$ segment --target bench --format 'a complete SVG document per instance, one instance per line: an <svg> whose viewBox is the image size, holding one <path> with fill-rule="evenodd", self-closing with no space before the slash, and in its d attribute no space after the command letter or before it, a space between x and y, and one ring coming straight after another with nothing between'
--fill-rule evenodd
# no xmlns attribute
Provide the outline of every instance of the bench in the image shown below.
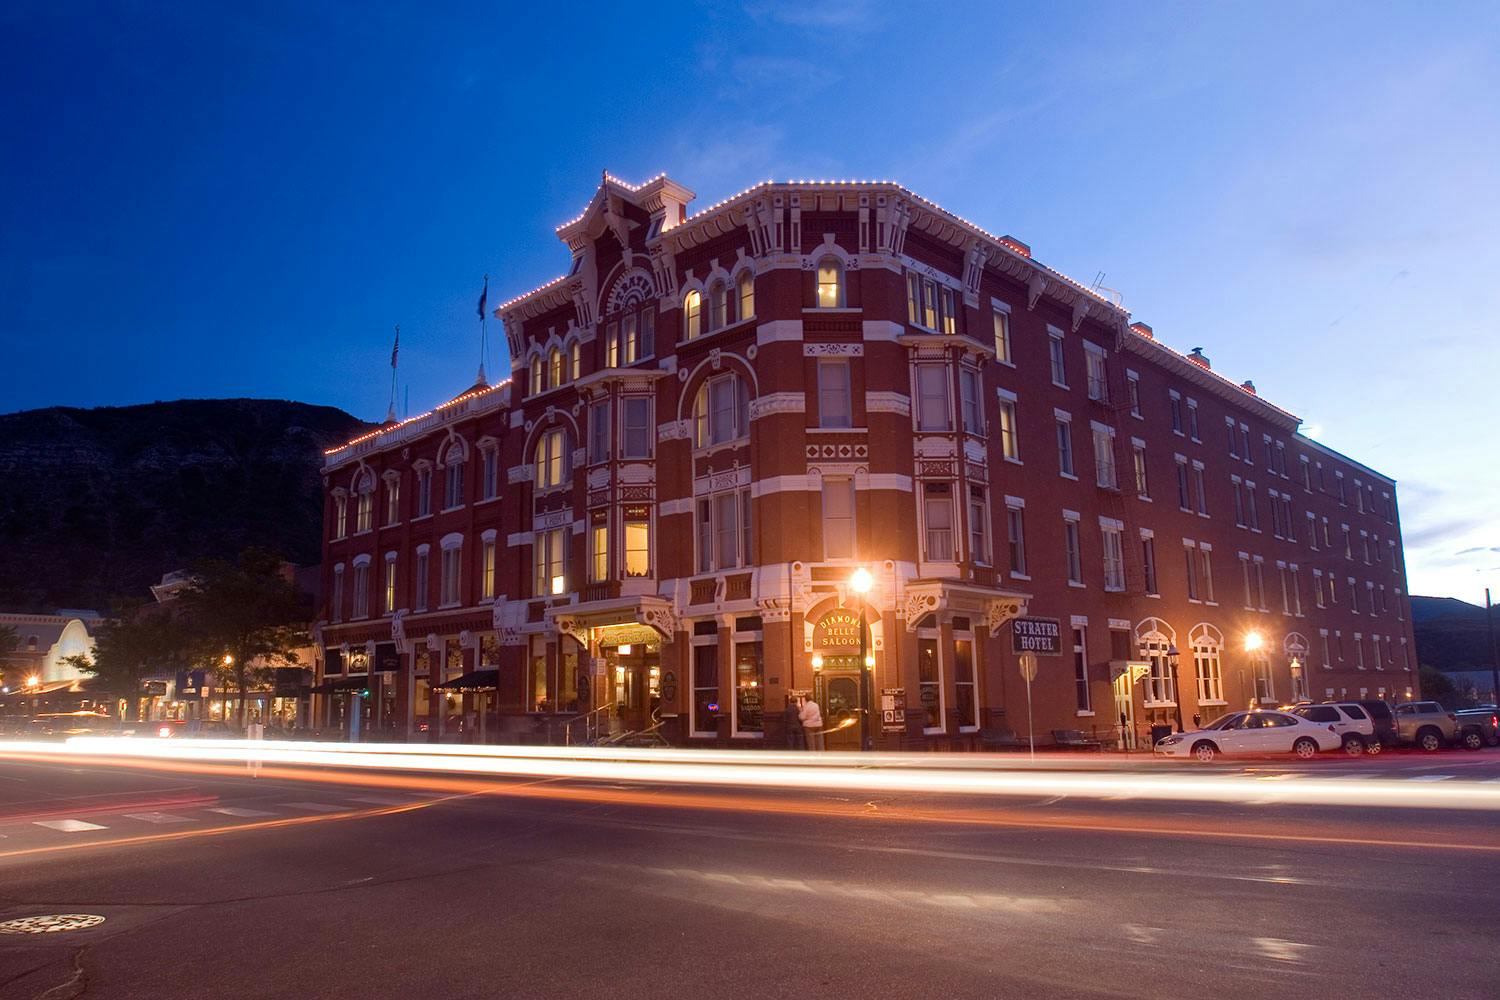
<svg viewBox="0 0 1500 1000"><path fill-rule="evenodd" d="M1055 746L1062 748L1095 750L1103 752L1103 742L1086 736L1079 730L1063 730L1053 729L1052 735Z"/></svg>
<svg viewBox="0 0 1500 1000"><path fill-rule="evenodd" d="M981 749L988 751L1013 750L1024 749L1027 745L1025 741L1021 741L1013 729L996 727L982 730L979 734Z"/></svg>

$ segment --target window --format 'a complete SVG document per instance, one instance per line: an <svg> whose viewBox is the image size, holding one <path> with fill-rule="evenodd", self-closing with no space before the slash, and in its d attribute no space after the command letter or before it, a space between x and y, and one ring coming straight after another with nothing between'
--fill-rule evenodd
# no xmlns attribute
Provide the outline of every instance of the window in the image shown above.
<svg viewBox="0 0 1500 1000"><path fill-rule="evenodd" d="M1311 463L1306 455L1299 455L1302 483L1305 492L1312 493L1311 468Z"/></svg>
<svg viewBox="0 0 1500 1000"><path fill-rule="evenodd" d="M343 538L347 533L347 496L340 493L334 495L334 506L333 539Z"/></svg>
<svg viewBox="0 0 1500 1000"><path fill-rule="evenodd" d="M1237 477L1232 477L1231 481L1234 501L1235 523L1237 527L1246 527L1244 496L1244 489L1241 480Z"/></svg>
<svg viewBox="0 0 1500 1000"><path fill-rule="evenodd" d="M530 363L530 395L539 394L545 390L544 369L540 356L534 356Z"/></svg>
<svg viewBox="0 0 1500 1000"><path fill-rule="evenodd" d="M1169 392L1169 406L1171 417L1171 425L1173 433L1180 435L1184 434L1182 404L1180 395L1174 390Z"/></svg>
<svg viewBox="0 0 1500 1000"><path fill-rule="evenodd" d="M1275 700L1269 658L1264 652L1251 653L1251 664L1255 687L1255 696L1258 702L1271 702Z"/></svg>
<svg viewBox="0 0 1500 1000"><path fill-rule="evenodd" d="M1263 611L1268 610L1265 594L1264 563L1260 557L1256 557L1252 562L1253 573L1255 586L1256 606Z"/></svg>
<svg viewBox="0 0 1500 1000"><path fill-rule="evenodd" d="M1142 418L1143 414L1141 409L1139 376L1133 372L1127 372L1127 392L1131 415L1137 418Z"/></svg>
<svg viewBox="0 0 1500 1000"><path fill-rule="evenodd" d="M982 436L985 432L984 426L980 376L978 371L967 367L960 367L959 374L963 426L966 433Z"/></svg>
<svg viewBox="0 0 1500 1000"><path fill-rule="evenodd" d="M428 609L429 581L429 549L425 546L418 546L415 565L413 610L418 611L424 611Z"/></svg>
<svg viewBox="0 0 1500 1000"><path fill-rule="evenodd" d="M734 672L735 692L734 732L738 734L763 734L764 670L761 640L750 642L734 642L735 668Z"/></svg>
<svg viewBox="0 0 1500 1000"><path fill-rule="evenodd" d="M942 683L941 661L939 655L938 641L935 633L929 636L919 633L918 649L919 700L923 715L924 731L942 730L943 726Z"/></svg>
<svg viewBox="0 0 1500 1000"><path fill-rule="evenodd" d="M649 509L644 507L637 509L627 507L625 512L624 529L625 576L630 577L645 577L650 575L650 530ZM748 522L748 510L745 515Z"/></svg>
<svg viewBox="0 0 1500 1000"><path fill-rule="evenodd" d="M461 449L456 444L448 453L446 462L444 482L445 487L444 498L444 510L450 510L462 506L464 502L464 471L465 463Z"/></svg>
<svg viewBox="0 0 1500 1000"><path fill-rule="evenodd" d="M1133 448L1134 477L1137 495L1143 499L1149 499L1149 485L1147 475L1146 450L1144 444L1135 444Z"/></svg>
<svg viewBox="0 0 1500 1000"><path fill-rule="evenodd" d="M1114 429L1095 424L1093 428L1093 442L1096 473L1096 486L1106 489L1114 489L1118 487L1114 454Z"/></svg>
<svg viewBox="0 0 1500 1000"><path fill-rule="evenodd" d="M1213 581L1211 566L1211 550L1206 547L1206 543L1201 543L1198 552L1200 568L1200 588L1204 602L1211 604L1215 601Z"/></svg>
<svg viewBox="0 0 1500 1000"><path fill-rule="evenodd" d="M1104 586L1107 591L1124 591L1125 585L1122 539L1122 526L1120 522L1101 519L1101 530L1103 541L1103 554Z"/></svg>
<svg viewBox="0 0 1500 1000"><path fill-rule="evenodd" d="M1007 525L1009 533L1009 566L1011 575L1025 577L1027 574L1027 567L1024 532L1024 508L1007 504Z"/></svg>
<svg viewBox="0 0 1500 1000"><path fill-rule="evenodd" d="M752 270L746 269L741 272L737 280L738 300L738 320L742 321L755 316L755 305L754 276Z"/></svg>
<svg viewBox="0 0 1500 1000"><path fill-rule="evenodd" d="M817 266L817 307L822 308L838 308L845 306L844 283L844 271L842 263L836 256L826 256L820 260Z"/></svg>
<svg viewBox="0 0 1500 1000"><path fill-rule="evenodd" d="M623 398L621 404L623 425L622 429L621 458L626 459L648 459L651 455L652 428L651 423L651 401L650 397L632 396Z"/></svg>
<svg viewBox="0 0 1500 1000"><path fill-rule="evenodd" d="M696 506L698 557L697 563L699 572L730 569L741 565L742 552L747 559L750 548L750 515L749 490L725 492L698 498Z"/></svg>
<svg viewBox="0 0 1500 1000"><path fill-rule="evenodd" d="M1221 643L1216 630L1210 632L1208 626L1199 626L1195 631L1191 643L1197 691L1197 701L1201 703L1224 703L1220 653Z"/></svg>
<svg viewBox="0 0 1500 1000"><path fill-rule="evenodd" d="M1185 543L1187 594L1190 601L1201 601L1195 546L1190 543Z"/></svg>
<svg viewBox="0 0 1500 1000"><path fill-rule="evenodd" d="M817 361L819 426L825 428L852 428L852 403L850 362L844 358L822 358Z"/></svg>
<svg viewBox="0 0 1500 1000"><path fill-rule="evenodd" d="M717 662L718 647L714 644L696 644L691 647L693 656L693 688L691 729L694 735L711 736L716 734L719 709L719 688Z"/></svg>
<svg viewBox="0 0 1500 1000"><path fill-rule="evenodd" d="M923 485L923 506L925 537L925 553L927 561L950 562L956 558L953 534L953 507L950 482L930 482Z"/></svg>
<svg viewBox="0 0 1500 1000"><path fill-rule="evenodd" d="M988 565L992 562L989 535L989 515L986 491L984 487L971 484L970 489L969 505L970 559L982 565Z"/></svg>
<svg viewBox="0 0 1500 1000"><path fill-rule="evenodd" d="M698 291L694 290L688 292L684 300L684 333L685 339L690 340L697 338L702 334L702 319L701 315L702 303L701 296Z"/></svg>
<svg viewBox="0 0 1500 1000"><path fill-rule="evenodd" d="M561 351L554 347L548 355L549 384L553 386L561 385L564 380L564 373L563 357Z"/></svg>
<svg viewBox="0 0 1500 1000"><path fill-rule="evenodd" d="M488 538L483 541L482 552L481 585L481 597L486 600L493 600L496 595L497 547L494 538Z"/></svg>
<svg viewBox="0 0 1500 1000"><path fill-rule="evenodd" d="M725 326L727 321L728 294L726 285L721 281L716 281L709 288L709 330L716 330Z"/></svg>
<svg viewBox="0 0 1500 1000"><path fill-rule="evenodd" d="M417 472L417 497L418 517L431 515L431 500L432 490L431 469L423 465Z"/></svg>
<svg viewBox="0 0 1500 1000"><path fill-rule="evenodd" d="M825 478L823 482L822 497L824 553L824 559L854 559L856 554L854 481L850 478Z"/></svg>
<svg viewBox="0 0 1500 1000"><path fill-rule="evenodd" d="M373 487L366 487L362 486L357 496L356 533L368 532L372 529Z"/></svg>
<svg viewBox="0 0 1500 1000"><path fill-rule="evenodd" d="M1071 477L1075 476L1075 472L1071 441L1071 421L1059 416L1056 423L1057 441L1060 474Z"/></svg>
<svg viewBox="0 0 1500 1000"><path fill-rule="evenodd" d="M1077 517L1066 517L1064 521L1064 532L1065 552L1067 567L1067 579L1070 584L1083 585L1079 529L1079 523Z"/></svg>
<svg viewBox="0 0 1500 1000"><path fill-rule="evenodd" d="M1179 493L1179 508L1185 511L1191 511L1190 481L1187 460L1181 456L1176 456L1177 481Z"/></svg>
<svg viewBox="0 0 1500 1000"><path fill-rule="evenodd" d="M397 575L396 558L393 553L386 557L384 564L385 568L383 586L383 599L382 606L384 614L392 614L396 609L396 589Z"/></svg>
<svg viewBox="0 0 1500 1000"><path fill-rule="evenodd" d="M590 464L598 464L608 461L610 454L610 405L608 401L592 403L589 409L589 417L588 460Z"/></svg>
<svg viewBox="0 0 1500 1000"><path fill-rule="evenodd" d="M566 527L535 532L533 548L534 566L533 596L561 595L567 591L564 563L564 551Z"/></svg>
<svg viewBox="0 0 1500 1000"><path fill-rule="evenodd" d="M1188 436L1194 441L1200 441L1199 427L1198 408L1195 400L1187 399Z"/></svg>
<svg viewBox="0 0 1500 1000"><path fill-rule="evenodd" d="M354 566L353 583L353 601L352 618L359 619L368 617L369 593L369 570L368 563L362 562L356 562Z"/></svg>
<svg viewBox="0 0 1500 1000"><path fill-rule="evenodd" d="M590 525L589 536L589 561L591 582L601 582L610 579L609 541L610 529L607 512L599 511L594 516L604 515Z"/></svg>
<svg viewBox="0 0 1500 1000"><path fill-rule="evenodd" d="M972 638L956 638L954 643L955 709L960 730L977 728L979 724L976 675Z"/></svg>
<svg viewBox="0 0 1500 1000"><path fill-rule="evenodd" d="M1148 661L1149 669L1145 680L1144 699L1149 704L1173 704L1175 699L1175 691L1168 656L1171 640L1159 633L1151 633L1138 640L1140 658Z"/></svg>
<svg viewBox="0 0 1500 1000"><path fill-rule="evenodd" d="M618 321L612 321L607 325L605 337L606 357L606 368L614 368L620 366L620 346L619 325Z"/></svg>
<svg viewBox="0 0 1500 1000"><path fill-rule="evenodd" d="M440 605L444 607L458 605L461 601L460 590L462 545L446 546L442 551Z"/></svg>
<svg viewBox="0 0 1500 1000"><path fill-rule="evenodd" d="M1105 353L1086 342L1085 347L1087 393L1090 400L1107 403L1109 399L1109 393L1107 379L1107 362Z"/></svg>
<svg viewBox="0 0 1500 1000"><path fill-rule="evenodd" d="M1075 702L1077 713L1092 713L1091 705L1086 648L1086 636L1084 628L1075 625L1072 629L1075 682Z"/></svg>
<svg viewBox="0 0 1500 1000"><path fill-rule="evenodd" d="M709 379L701 386L695 399L694 413L695 445L700 448L718 445L747 436L749 427L747 383L736 374L729 373Z"/></svg>
<svg viewBox="0 0 1500 1000"><path fill-rule="evenodd" d="M1226 426L1229 457L1233 459L1240 459L1238 444L1238 439L1236 433L1235 424L1232 418L1226 418Z"/></svg>
<svg viewBox="0 0 1500 1000"><path fill-rule="evenodd" d="M1150 535L1143 535L1141 539L1145 592L1149 595L1159 595L1154 549L1154 537Z"/></svg>
<svg viewBox="0 0 1500 1000"><path fill-rule="evenodd" d="M497 447L492 446L482 449L482 482L481 487L482 499L489 500L497 498L499 494L499 455Z"/></svg>
<svg viewBox="0 0 1500 1000"><path fill-rule="evenodd" d="M1000 437L1003 457L1008 460L1019 462L1018 449L1018 434L1016 404L1014 397L1009 398L1002 396L999 400Z"/></svg>
<svg viewBox="0 0 1500 1000"><path fill-rule="evenodd" d="M1312 577L1314 592L1315 606L1320 609L1326 607L1324 595L1322 574L1320 570L1314 569L1312 573Z"/></svg>
<svg viewBox="0 0 1500 1000"><path fill-rule="evenodd" d="M398 523L400 519L400 479L394 475L389 475L385 482L385 518L384 523L389 526Z"/></svg>
<svg viewBox="0 0 1500 1000"><path fill-rule="evenodd" d="M922 279L923 306L922 317L922 325L934 330L938 329L939 319L939 307L936 282L930 278Z"/></svg>
<svg viewBox="0 0 1500 1000"><path fill-rule="evenodd" d="M535 451L535 488L539 490L551 489L563 485L568 474L567 437L565 428L553 428L542 433L538 440Z"/></svg>
<svg viewBox="0 0 1500 1000"><path fill-rule="evenodd" d="M1065 388L1067 388L1063 336L1060 332L1049 331L1049 357L1052 382L1056 385Z"/></svg>
<svg viewBox="0 0 1500 1000"><path fill-rule="evenodd" d="M334 567L333 583L331 603L331 617L334 622L342 621L344 598L344 567L341 563Z"/></svg>
<svg viewBox="0 0 1500 1000"><path fill-rule="evenodd" d="M1197 512L1201 515L1208 516L1206 496L1205 475L1204 465L1198 462L1194 462L1192 471L1193 483L1197 498Z"/></svg>
<svg viewBox="0 0 1500 1000"><path fill-rule="evenodd" d="M1258 532L1260 529L1256 499L1255 483L1246 482L1246 489L1247 519L1250 530Z"/></svg>
<svg viewBox="0 0 1500 1000"><path fill-rule="evenodd" d="M942 364L916 364L918 427L919 431L936 432L950 430L947 365Z"/></svg>
<svg viewBox="0 0 1500 1000"><path fill-rule="evenodd" d="M996 359L1000 363L1013 364L1010 334L1009 313L997 309L993 314L994 340Z"/></svg>
<svg viewBox="0 0 1500 1000"><path fill-rule="evenodd" d="M572 380L576 380L581 377L581 351L579 342L575 341L570 345L569 356L570 376Z"/></svg>

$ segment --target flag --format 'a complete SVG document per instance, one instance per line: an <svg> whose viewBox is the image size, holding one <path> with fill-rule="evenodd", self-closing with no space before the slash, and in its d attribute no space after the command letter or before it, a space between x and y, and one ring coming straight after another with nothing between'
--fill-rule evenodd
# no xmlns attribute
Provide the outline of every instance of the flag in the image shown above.
<svg viewBox="0 0 1500 1000"><path fill-rule="evenodd" d="M486 277L482 293L478 300L477 313L479 318L483 321L486 317L487 289L487 277Z"/></svg>
<svg viewBox="0 0 1500 1000"><path fill-rule="evenodd" d="M395 327L395 339L391 356L390 365L394 371L397 366L397 361L399 349L399 326Z"/></svg>

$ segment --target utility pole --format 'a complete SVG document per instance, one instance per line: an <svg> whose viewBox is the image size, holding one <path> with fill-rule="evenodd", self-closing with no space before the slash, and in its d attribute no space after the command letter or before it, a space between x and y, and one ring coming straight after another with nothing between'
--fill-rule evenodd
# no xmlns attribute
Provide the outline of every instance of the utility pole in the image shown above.
<svg viewBox="0 0 1500 1000"><path fill-rule="evenodd" d="M1486 587L1486 619L1490 650L1493 689L1492 696L1498 708L1500 708L1500 658L1497 654L1496 640L1494 626L1493 611L1491 600L1490 589Z"/></svg>

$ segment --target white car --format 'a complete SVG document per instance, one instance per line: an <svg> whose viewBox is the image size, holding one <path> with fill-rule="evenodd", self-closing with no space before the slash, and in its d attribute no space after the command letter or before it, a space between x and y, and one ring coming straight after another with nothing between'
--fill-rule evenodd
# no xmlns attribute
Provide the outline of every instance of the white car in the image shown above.
<svg viewBox="0 0 1500 1000"><path fill-rule="evenodd" d="M1286 713L1273 711L1250 711L1226 714L1198 730L1169 735L1156 744L1155 752L1166 756L1191 757L1204 762L1210 761L1220 754L1260 754L1293 753L1306 760L1321 751L1338 749L1342 743L1342 736L1329 726Z"/></svg>

